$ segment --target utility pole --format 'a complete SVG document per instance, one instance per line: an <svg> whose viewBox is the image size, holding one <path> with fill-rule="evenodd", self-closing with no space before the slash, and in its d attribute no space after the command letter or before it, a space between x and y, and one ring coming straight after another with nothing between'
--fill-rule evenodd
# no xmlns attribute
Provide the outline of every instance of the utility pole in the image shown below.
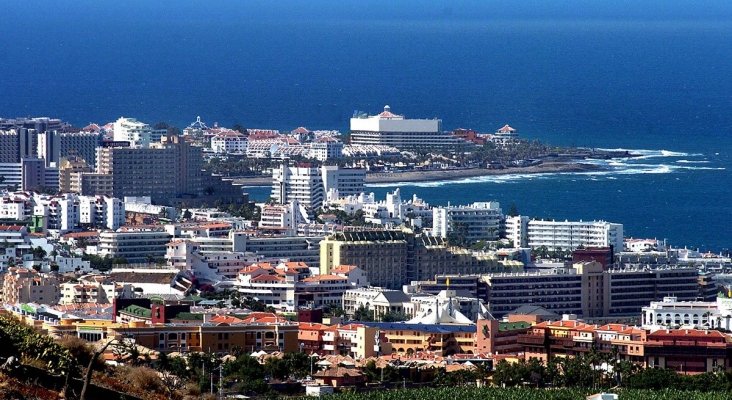
<svg viewBox="0 0 732 400"><path fill-rule="evenodd" d="M220 365L219 368L219 399L223 399L223 365Z"/></svg>

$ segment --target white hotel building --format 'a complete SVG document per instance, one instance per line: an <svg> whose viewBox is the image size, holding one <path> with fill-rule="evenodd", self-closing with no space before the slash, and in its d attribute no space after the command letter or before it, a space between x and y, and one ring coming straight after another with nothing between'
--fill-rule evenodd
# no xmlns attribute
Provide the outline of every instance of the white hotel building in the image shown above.
<svg viewBox="0 0 732 400"><path fill-rule="evenodd" d="M211 138L211 148L214 153L221 154L245 154L247 151L248 141L246 137L235 131L227 131L218 134Z"/></svg>
<svg viewBox="0 0 732 400"><path fill-rule="evenodd" d="M642 328L647 329L674 329L683 328L696 329L721 328L730 330L732 326L732 299L720 295L715 302L687 301L678 301L677 297L664 297L662 302L650 302L650 305L642 308Z"/></svg>
<svg viewBox="0 0 732 400"><path fill-rule="evenodd" d="M402 150L425 150L447 148L454 148L468 143L441 130L441 119L407 119L402 115L392 113L388 104L382 113L373 116L357 115L350 119L351 145L375 145L392 146Z"/></svg>
<svg viewBox="0 0 732 400"><path fill-rule="evenodd" d="M433 235L445 238L460 224L464 230L463 233L466 239L472 242L483 240L497 240L499 236L502 216L502 211L498 202L477 202L467 206L455 206L437 207L433 208Z"/></svg>
<svg viewBox="0 0 732 400"><path fill-rule="evenodd" d="M612 246L617 251L621 251L623 247L623 224L612 223L603 221L547 221L532 219L520 216L506 218L506 237L514 241L514 247L525 247L538 248L544 246L549 250L574 250L580 246L589 247L607 247Z"/></svg>
<svg viewBox="0 0 732 400"><path fill-rule="evenodd" d="M113 139L116 141L125 141L129 142L131 147L148 147L153 142L160 142L161 137L167 133L166 130L157 130L153 129L147 124L139 121L133 118L128 118L120 117L113 125Z"/></svg>

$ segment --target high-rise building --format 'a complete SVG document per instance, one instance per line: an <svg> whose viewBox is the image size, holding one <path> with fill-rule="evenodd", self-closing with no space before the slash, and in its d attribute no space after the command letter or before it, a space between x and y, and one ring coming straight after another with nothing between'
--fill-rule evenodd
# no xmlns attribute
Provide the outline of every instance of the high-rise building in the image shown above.
<svg viewBox="0 0 732 400"><path fill-rule="evenodd" d="M76 179L74 174L86 173L90 173L93 171L91 166L87 164L85 160L80 157L73 157L65 158L59 163L59 193L69 193L71 192L80 193L80 188L74 184Z"/></svg>
<svg viewBox="0 0 732 400"><path fill-rule="evenodd" d="M282 164L279 168L273 169L273 179L272 196L279 204L285 204L295 200L305 207L312 210L320 207L323 203L326 193L331 190L337 190L340 195L358 195L364 191L365 169L350 169L331 166L316 167L309 164L303 164L296 166L289 166Z"/></svg>
<svg viewBox="0 0 732 400"><path fill-rule="evenodd" d="M105 194L120 198L128 196L150 196L155 204L166 204L177 198L186 196L195 197L204 194L203 175L202 169L203 165L201 148L189 145L179 136L165 136L160 143L155 143L146 148L118 147L99 147L97 151L98 160L96 174L81 173L78 177L81 194ZM112 191L108 191L110 180Z"/></svg>
<svg viewBox="0 0 732 400"><path fill-rule="evenodd" d="M448 273L459 274L483 274L493 272L514 272L523 270L523 263L512 261L501 261L491 254L475 253L463 248L449 246L442 238L414 234L408 230L386 230L380 231L342 232L327 237L320 242L320 274L329 274L331 270L339 265L355 265L367 272L370 282L375 286L396 289L413 281L432 279L435 275Z"/></svg>
<svg viewBox="0 0 732 400"><path fill-rule="evenodd" d="M84 132L86 131L74 132L46 131L37 135L37 157L45 159L47 166L55 162L58 166L62 159L68 158L73 156L82 158L89 166L95 166L96 160L96 149L99 145L101 136L98 132Z"/></svg>
<svg viewBox="0 0 732 400"><path fill-rule="evenodd" d="M454 232L469 242L475 242L481 240L495 240L499 237L502 215L502 211L498 202L477 202L467 206L459 206L433 207L433 235L447 239L449 232Z"/></svg>
<svg viewBox="0 0 732 400"><path fill-rule="evenodd" d="M623 225L602 221L547 221L527 218L520 216L506 218L506 236L514 241L514 247L529 247L534 248L545 247L549 250L574 250L580 246L587 247L612 247L616 252L623 248Z"/></svg>
<svg viewBox="0 0 732 400"><path fill-rule="evenodd" d="M159 142L163 136L167 133L164 129L160 130L151 128L148 124L139 121L133 118L127 118L121 117L116 121L114 122L113 129L114 130L113 137L114 141L124 141L129 142L131 147L147 147L152 143Z"/></svg>
<svg viewBox="0 0 732 400"><path fill-rule="evenodd" d="M348 196L357 196L365 191L365 182L366 170L359 168L341 168L337 166L322 166L321 169L324 195L333 190L338 190L339 197Z"/></svg>
<svg viewBox="0 0 732 400"><path fill-rule="evenodd" d="M21 159L36 157L37 151L37 131L33 129L18 128L7 130L0 130L0 163L19 163Z"/></svg>
<svg viewBox="0 0 732 400"><path fill-rule="evenodd" d="M278 168L273 169L273 183L272 196L275 201L281 204L285 204L291 201L295 200L307 208L312 209L320 208L324 199L322 176L319 168L306 164L292 167L283 164Z"/></svg>
<svg viewBox="0 0 732 400"><path fill-rule="evenodd" d="M381 145L392 146L402 150L421 150L452 149L467 146L468 142L441 130L441 119L408 119L401 115L392 113L388 104L382 113L373 116L361 115L356 115L350 120L351 144L358 145Z"/></svg>
<svg viewBox="0 0 732 400"><path fill-rule="evenodd" d="M665 296L675 295L682 300L690 301L696 299L698 292L698 274L695 268L677 268L651 269L635 268L606 270L599 262L594 261L574 264L572 268L560 268L548 271L524 273L489 274L483 277L488 286L488 296L486 300L492 314L498 318L525 304L537 305L558 314L576 314L586 318L627 317L638 317L643 307L654 301L659 301Z"/></svg>

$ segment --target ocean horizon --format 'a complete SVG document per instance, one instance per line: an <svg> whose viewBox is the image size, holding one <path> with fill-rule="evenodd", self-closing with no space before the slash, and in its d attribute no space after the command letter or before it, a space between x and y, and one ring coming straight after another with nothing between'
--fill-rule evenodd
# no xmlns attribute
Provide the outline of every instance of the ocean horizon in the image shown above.
<svg viewBox="0 0 732 400"><path fill-rule="evenodd" d="M626 236L667 238L670 244L716 251L730 249L732 238L732 49L732 5L718 0L690 5L680 1L648 1L641 7L630 1L589 5L573 0L552 4L536 1L507 6L498 2L460 1L456 3L406 1L395 4L386 1L298 2L179 1L143 2L26 2L11 0L4 4L5 17L0 27L0 117L51 116L82 126L90 122L107 123L125 115L153 124L162 120L182 128L200 116L209 124L290 130L298 126L346 131L354 110L377 113L388 103L395 112L416 118L442 118L445 130L461 127L490 132L509 122L522 136L557 145L638 150L641 158L600 162L607 170L595 173L524 175L476 178L461 181L369 186L378 197L398 186L405 198L415 194L434 204L497 200L507 209L512 202L524 215L561 219L601 219L624 224ZM267 189L249 188L254 199L264 200Z"/></svg>

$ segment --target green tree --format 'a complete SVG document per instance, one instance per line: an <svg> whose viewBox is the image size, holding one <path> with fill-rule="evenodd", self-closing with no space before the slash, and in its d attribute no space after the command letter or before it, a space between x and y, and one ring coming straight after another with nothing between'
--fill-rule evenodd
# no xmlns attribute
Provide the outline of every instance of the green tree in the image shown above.
<svg viewBox="0 0 732 400"><path fill-rule="evenodd" d="M367 322L369 322L373 321L373 314L371 310L363 305L360 305L355 311L353 316L353 320L358 321Z"/></svg>
<svg viewBox="0 0 732 400"><path fill-rule="evenodd" d="M35 260L42 260L47 254L47 253L44 249L39 246L34 248L33 247L32 253L34 261Z"/></svg>

